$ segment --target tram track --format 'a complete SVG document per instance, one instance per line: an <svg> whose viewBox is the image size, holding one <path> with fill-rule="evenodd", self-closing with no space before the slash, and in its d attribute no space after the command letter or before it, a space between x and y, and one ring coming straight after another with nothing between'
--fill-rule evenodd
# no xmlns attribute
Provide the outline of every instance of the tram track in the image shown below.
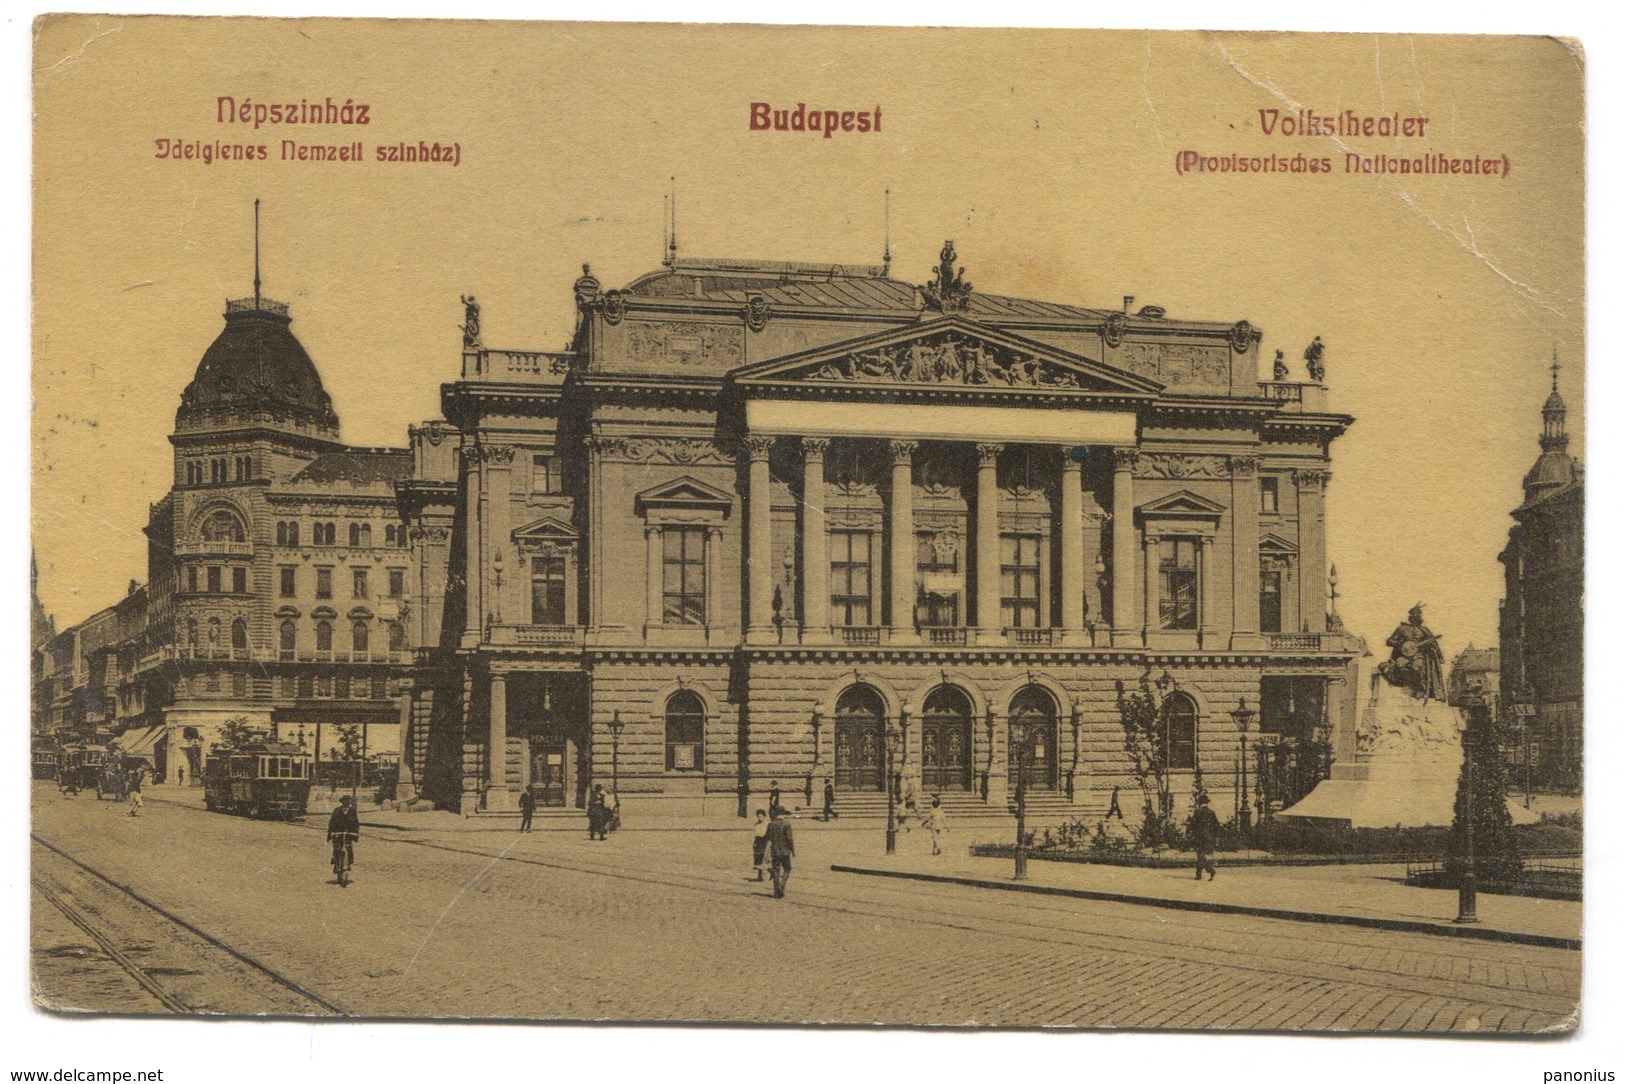
<svg viewBox="0 0 1625 1084"><path fill-rule="evenodd" d="M194 924L35 833L29 833L36 846L53 857L44 861L36 851L31 882L38 894L90 940L103 955L173 1014L194 1015L351 1016L349 1012L282 972Z"/></svg>

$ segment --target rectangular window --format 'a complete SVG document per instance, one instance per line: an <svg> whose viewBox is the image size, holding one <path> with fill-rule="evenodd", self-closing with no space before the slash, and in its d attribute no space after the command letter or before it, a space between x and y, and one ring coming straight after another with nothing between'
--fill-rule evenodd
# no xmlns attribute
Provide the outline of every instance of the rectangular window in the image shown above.
<svg viewBox="0 0 1625 1084"><path fill-rule="evenodd" d="M535 556L531 560L531 625L565 625L565 561L562 555Z"/></svg>
<svg viewBox="0 0 1625 1084"><path fill-rule="evenodd" d="M352 597L356 599L364 599L368 597L368 569L352 569Z"/></svg>
<svg viewBox="0 0 1625 1084"><path fill-rule="evenodd" d="M1277 633L1282 631L1282 585L1283 575L1280 569L1266 565L1260 569L1260 586L1259 607L1260 631L1264 632Z"/></svg>
<svg viewBox="0 0 1625 1084"><path fill-rule="evenodd" d="M239 594L243 594L247 592L247 569L242 567L234 567L232 570L232 592Z"/></svg>
<svg viewBox="0 0 1625 1084"><path fill-rule="evenodd" d="M399 569L390 569L388 573L388 593L390 598L401 598L404 594L405 570Z"/></svg>
<svg viewBox="0 0 1625 1084"><path fill-rule="evenodd" d="M388 698L388 682L386 678L381 676L376 676L371 679L371 692L372 698L381 700Z"/></svg>
<svg viewBox="0 0 1625 1084"><path fill-rule="evenodd" d="M1001 617L1006 628L1035 628L1040 626L1040 597L1039 590L1042 537L1037 535L1001 534L1000 539L1001 561Z"/></svg>
<svg viewBox="0 0 1625 1084"><path fill-rule="evenodd" d="M294 698L297 694L297 685L295 677L291 675L283 675L280 679L279 685L281 698L290 699Z"/></svg>
<svg viewBox="0 0 1625 1084"><path fill-rule="evenodd" d="M199 578L198 577L198 571L196 566L188 566L186 570L186 575L187 591L194 593L198 591Z"/></svg>
<svg viewBox="0 0 1625 1084"><path fill-rule="evenodd" d="M248 679L246 674L239 672L232 675L232 696L239 698L246 698L248 694Z"/></svg>
<svg viewBox="0 0 1625 1084"><path fill-rule="evenodd" d="M332 570L328 568L317 568L316 573L316 599L332 599Z"/></svg>
<svg viewBox="0 0 1625 1084"><path fill-rule="evenodd" d="M872 564L873 536L870 532L847 531L832 531L829 535L830 559L831 619L836 625L864 627L873 625L872 586Z"/></svg>
<svg viewBox="0 0 1625 1084"><path fill-rule="evenodd" d="M335 678L336 686L335 694L338 699L349 699L351 694L351 680L349 676L340 674Z"/></svg>
<svg viewBox="0 0 1625 1084"><path fill-rule="evenodd" d="M1279 512L1279 498L1278 479L1273 477L1260 477L1259 482L1259 509L1261 513L1272 514Z"/></svg>
<svg viewBox="0 0 1625 1084"><path fill-rule="evenodd" d="M306 674L298 676L297 683L297 694L299 698L308 699L312 698L313 694L313 679L312 675Z"/></svg>
<svg viewBox="0 0 1625 1084"><path fill-rule="evenodd" d="M958 546L945 543L934 534L917 534L916 552L917 588L916 623L923 627L954 627L960 625L960 602L962 583L960 575Z"/></svg>
<svg viewBox="0 0 1625 1084"><path fill-rule="evenodd" d="M1197 539L1164 539L1158 547L1159 607L1159 628L1166 630L1195 630L1198 626L1197 585Z"/></svg>
<svg viewBox="0 0 1625 1084"><path fill-rule="evenodd" d="M220 566L209 566L207 569L207 591L213 594L217 594L221 592L222 576Z"/></svg>
<svg viewBox="0 0 1625 1084"><path fill-rule="evenodd" d="M704 625L706 620L705 601L705 528L668 527L662 529L663 567L663 623L670 625Z"/></svg>
<svg viewBox="0 0 1625 1084"><path fill-rule="evenodd" d="M317 698L331 698L333 694L333 677L330 675L321 675L316 678L315 694Z"/></svg>
<svg viewBox="0 0 1625 1084"><path fill-rule="evenodd" d="M281 566L279 570L279 596L283 598L293 598L296 594L296 566Z"/></svg>
<svg viewBox="0 0 1625 1084"><path fill-rule="evenodd" d="M559 479L556 472L556 463L553 457L539 454L532 457L532 476L531 493L538 495L559 493Z"/></svg>

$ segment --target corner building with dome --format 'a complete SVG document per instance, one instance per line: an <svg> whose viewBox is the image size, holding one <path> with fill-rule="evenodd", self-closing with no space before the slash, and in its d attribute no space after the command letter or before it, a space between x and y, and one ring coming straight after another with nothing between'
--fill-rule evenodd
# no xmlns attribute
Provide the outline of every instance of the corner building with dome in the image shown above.
<svg viewBox="0 0 1625 1084"><path fill-rule="evenodd" d="M567 352L488 348L471 298L459 376L442 387L443 417L410 429L412 476L397 487L415 561L410 634L418 663L406 698L403 781L421 797L468 814L512 810L528 788L542 807L581 808L602 784L635 820L746 814L778 783L786 806L820 805L827 780L844 815L884 811L887 791L941 796L950 809L1004 811L1020 778L1035 811L1098 818L1117 800L1131 822L1142 803L1118 713L1118 686L1155 688L1178 819L1202 786L1227 820L1241 776L1242 722L1250 743L1352 754L1353 666L1363 647L1328 607L1325 519L1331 445L1354 420L1328 410L1326 386L1312 378L1259 380L1259 332L1247 322L1187 321L1151 305L1102 309L989 295L970 288L950 242L930 283L915 286L878 267L671 257L622 289L604 289L587 269L573 287L578 326Z"/></svg>

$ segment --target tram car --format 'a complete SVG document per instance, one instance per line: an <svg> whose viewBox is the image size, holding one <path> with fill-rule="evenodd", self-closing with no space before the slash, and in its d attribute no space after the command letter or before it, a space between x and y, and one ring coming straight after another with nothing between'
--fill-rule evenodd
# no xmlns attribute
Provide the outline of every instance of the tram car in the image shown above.
<svg viewBox="0 0 1625 1084"><path fill-rule="evenodd" d="M51 747L35 747L32 751L32 778L36 780L50 780L57 778L58 768L58 752Z"/></svg>
<svg viewBox="0 0 1625 1084"><path fill-rule="evenodd" d="M261 740L230 751L223 750L212 753L205 766L204 776L205 806L210 811L265 818L293 819L305 815L311 786L312 758L294 743Z"/></svg>
<svg viewBox="0 0 1625 1084"><path fill-rule="evenodd" d="M95 791L99 799L104 795L106 782L105 765L108 751L104 746L71 744L63 747L58 756L57 781L60 789L65 792Z"/></svg>

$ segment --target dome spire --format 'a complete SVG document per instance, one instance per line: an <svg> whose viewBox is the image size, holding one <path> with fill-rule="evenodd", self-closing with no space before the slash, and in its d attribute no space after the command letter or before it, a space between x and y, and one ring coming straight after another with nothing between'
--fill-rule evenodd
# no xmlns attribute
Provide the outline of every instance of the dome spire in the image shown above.
<svg viewBox="0 0 1625 1084"><path fill-rule="evenodd" d="M258 310L261 296L260 249L260 198L256 197L254 203L254 277L253 281L254 289L255 308Z"/></svg>
<svg viewBox="0 0 1625 1084"><path fill-rule="evenodd" d="M1552 390L1542 409L1543 427L1540 443L1543 452L1558 451L1566 451L1568 444L1568 438L1566 434L1566 405L1558 391L1558 376L1561 366L1554 346L1552 363L1550 367L1552 375Z"/></svg>

